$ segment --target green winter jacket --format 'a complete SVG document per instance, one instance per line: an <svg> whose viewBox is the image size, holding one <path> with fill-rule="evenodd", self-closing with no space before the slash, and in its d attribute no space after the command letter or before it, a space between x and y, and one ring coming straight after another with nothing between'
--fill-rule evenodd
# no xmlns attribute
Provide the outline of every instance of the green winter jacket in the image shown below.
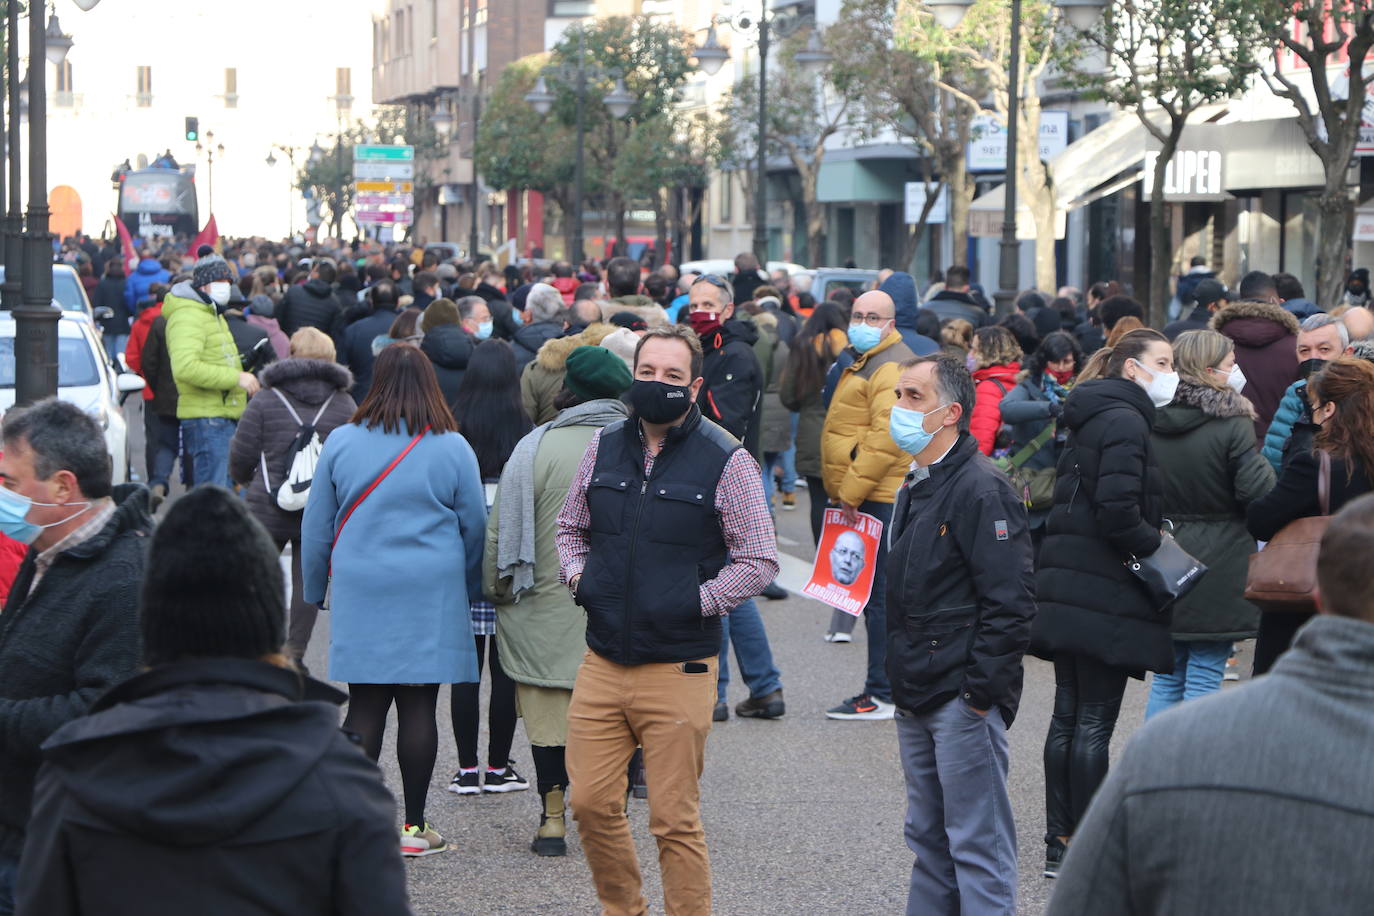
<svg viewBox="0 0 1374 916"><path fill-rule="evenodd" d="M1173 402L1157 412L1150 443L1164 482L1164 516L1175 524L1174 534L1179 545L1207 565L1208 570L1194 590L1172 608L1172 636L1179 641L1225 641L1252 638L1258 632L1259 610L1242 598L1250 556L1257 546L1245 527L1245 506L1268 493L1275 483L1275 472L1255 448L1252 404L1230 388L1216 389L1181 382Z"/></svg>
<svg viewBox="0 0 1374 916"><path fill-rule="evenodd" d="M194 288L187 281L176 285L164 299L163 314L166 320L166 344L178 393L177 419L218 418L239 419L247 405L247 394L239 385L239 376L243 370L238 350L224 318L216 312L215 307L202 301Z"/></svg>
<svg viewBox="0 0 1374 916"><path fill-rule="evenodd" d="M556 543L557 518L582 458L598 426L582 425L549 429L542 437L534 460L535 570L534 587L511 604L508 579L497 577L497 534L500 515L500 500L507 495L499 491L488 518L483 564L483 592L497 604L497 638L502 667L516 683L571 690L586 649L586 615L559 580L560 564Z"/></svg>

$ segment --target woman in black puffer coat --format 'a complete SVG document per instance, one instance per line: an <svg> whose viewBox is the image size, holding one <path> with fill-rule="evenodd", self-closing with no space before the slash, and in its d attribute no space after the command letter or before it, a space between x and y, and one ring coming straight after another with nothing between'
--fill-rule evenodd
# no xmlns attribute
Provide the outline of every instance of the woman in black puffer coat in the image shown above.
<svg viewBox="0 0 1374 916"><path fill-rule="evenodd" d="M1142 329L1127 333L1104 358L1101 352L1091 362L1103 365L1102 376L1079 384L1068 397L1062 419L1071 436L1057 466L1057 480L1037 577L1038 612L1032 628L1031 653L1054 662L1057 693L1044 751L1047 815L1047 876L1056 872L1067 843L1108 769L1108 749L1128 676L1143 677L1143 671L1172 671L1174 656L1167 613L1159 613L1125 564L1130 558L1154 554L1161 541L1163 482L1148 445L1157 407L1170 403L1177 385L1169 342L1158 332Z"/></svg>
<svg viewBox="0 0 1374 916"><path fill-rule="evenodd" d="M229 468L232 481L244 488L247 506L273 537L279 551L292 544L292 588L287 651L298 663L304 656L318 609L303 600L300 552L302 512L281 510L276 501L276 491L288 475L300 426L277 392L288 400L303 424L309 424L319 414L315 428L323 442L334 429L349 422L357 407L349 392L353 382L351 372L335 362L335 349L330 337L314 328L301 328L290 339L290 358L269 364L260 374L262 390L251 399L239 422L230 447ZM264 462L270 479L263 480Z"/></svg>

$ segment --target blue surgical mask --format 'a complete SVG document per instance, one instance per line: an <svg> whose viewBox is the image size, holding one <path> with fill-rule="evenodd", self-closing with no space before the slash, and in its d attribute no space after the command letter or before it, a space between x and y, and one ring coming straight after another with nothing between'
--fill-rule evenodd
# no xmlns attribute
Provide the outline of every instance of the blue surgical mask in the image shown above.
<svg viewBox="0 0 1374 916"><path fill-rule="evenodd" d="M490 338L493 330L493 322L490 320L479 323L478 327L475 333L475 337L480 340L484 340Z"/></svg>
<svg viewBox="0 0 1374 916"><path fill-rule="evenodd" d="M523 317L522 312L512 309L512 319L517 326L523 325Z"/></svg>
<svg viewBox="0 0 1374 916"><path fill-rule="evenodd" d="M883 335L879 329L865 324L851 324L848 331L848 337L851 345L862 353L870 350L881 342Z"/></svg>
<svg viewBox="0 0 1374 916"><path fill-rule="evenodd" d="M54 507L62 504L38 503L25 496L7 488L0 487L0 532L19 542L27 545L33 543L44 529L63 524L86 511L89 507L89 502L72 504L86 507L60 521L46 525L39 525L28 522L26 518L33 506Z"/></svg>
<svg viewBox="0 0 1374 916"><path fill-rule="evenodd" d="M951 406L947 404L928 412L923 412L894 406L891 410L889 424L890 437L904 451L914 456L923 451L930 443L936 433L924 430L925 418Z"/></svg>

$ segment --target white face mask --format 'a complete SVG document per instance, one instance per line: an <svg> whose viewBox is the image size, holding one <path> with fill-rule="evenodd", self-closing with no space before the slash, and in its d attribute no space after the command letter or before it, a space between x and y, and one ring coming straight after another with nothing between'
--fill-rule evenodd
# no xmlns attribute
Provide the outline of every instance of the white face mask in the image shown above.
<svg viewBox="0 0 1374 916"><path fill-rule="evenodd" d="M208 294L211 300L217 305L224 306L230 301L231 283L224 281L216 281L209 284Z"/></svg>
<svg viewBox="0 0 1374 916"><path fill-rule="evenodd" d="M1238 364L1233 364L1233 366L1229 371L1226 381L1227 385L1237 393L1241 392L1247 383L1247 379L1241 368Z"/></svg>
<svg viewBox="0 0 1374 916"><path fill-rule="evenodd" d="M1172 402L1179 382L1179 378L1176 372L1151 371L1137 360L1132 359L1139 369L1151 377L1150 381L1144 383L1139 377L1135 380L1146 392L1156 408L1161 408Z"/></svg>

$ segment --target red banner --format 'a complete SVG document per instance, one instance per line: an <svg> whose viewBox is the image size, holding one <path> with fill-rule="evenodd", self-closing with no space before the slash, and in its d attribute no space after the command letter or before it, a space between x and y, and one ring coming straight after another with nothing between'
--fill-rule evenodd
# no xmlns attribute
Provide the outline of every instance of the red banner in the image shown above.
<svg viewBox="0 0 1374 916"><path fill-rule="evenodd" d="M196 257L197 249L203 244L208 244L215 248L216 252L220 252L222 247L220 243L220 238L216 223L215 218L212 213L205 226L191 241L187 253L188 257Z"/></svg>

